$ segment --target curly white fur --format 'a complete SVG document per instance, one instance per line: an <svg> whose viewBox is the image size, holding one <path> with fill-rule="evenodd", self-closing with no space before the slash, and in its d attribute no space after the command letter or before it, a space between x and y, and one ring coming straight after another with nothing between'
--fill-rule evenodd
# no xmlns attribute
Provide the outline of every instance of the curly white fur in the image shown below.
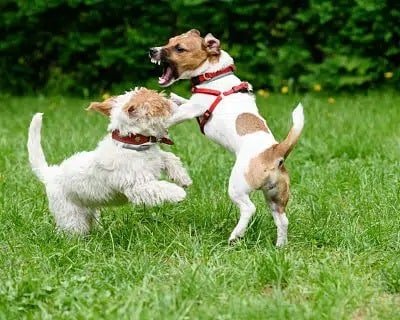
<svg viewBox="0 0 400 320"><path fill-rule="evenodd" d="M98 208L103 205L128 202L135 204L157 205L165 201L172 202L182 201L187 194L181 186L189 186L192 182L179 158L172 153L161 150L157 144L151 144L150 148L144 151L136 151L123 148L121 143L114 141L109 134L100 142L95 150L88 152L80 152L65 160L61 164L48 166L40 142L40 133L42 122L42 113L36 113L33 118L29 130L28 147L30 163L35 174L45 184L50 210L54 215L58 229L81 234L87 233L99 218ZM122 108L127 98L135 93L136 89L117 97L111 111L109 130L117 129L125 133L137 133L163 136L166 131L164 124L165 119L134 119ZM159 180L163 170L177 184Z"/></svg>

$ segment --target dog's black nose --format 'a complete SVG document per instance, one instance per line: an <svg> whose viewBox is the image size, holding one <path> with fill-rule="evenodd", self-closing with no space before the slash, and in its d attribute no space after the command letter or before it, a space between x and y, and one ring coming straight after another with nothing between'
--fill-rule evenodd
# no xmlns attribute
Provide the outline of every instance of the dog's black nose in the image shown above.
<svg viewBox="0 0 400 320"><path fill-rule="evenodd" d="M149 50L149 54L150 56L154 56L157 52L157 49L153 47L154 48L150 48Z"/></svg>

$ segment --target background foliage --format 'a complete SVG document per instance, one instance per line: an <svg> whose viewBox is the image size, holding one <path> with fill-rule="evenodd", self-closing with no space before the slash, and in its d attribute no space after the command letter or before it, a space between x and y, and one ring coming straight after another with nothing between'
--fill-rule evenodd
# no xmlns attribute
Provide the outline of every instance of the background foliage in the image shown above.
<svg viewBox="0 0 400 320"><path fill-rule="evenodd" d="M144 84L152 86L159 73L148 61L147 52L149 47L162 44L172 35L197 27L203 34L210 32L221 39L223 46L236 58L239 76L252 82L256 88L279 89L282 85L291 88L307 89L318 86L335 90L370 86L380 84L385 77L393 84L399 79L400 47L400 2L385 0L323 0L215 1L193 0L155 1L132 0L128 1L84 0L2 0L0 4L0 33L3 38L0 42L0 81L1 91L22 92L29 90L41 90L76 93L86 95L109 89L117 85L130 87L135 84Z"/></svg>

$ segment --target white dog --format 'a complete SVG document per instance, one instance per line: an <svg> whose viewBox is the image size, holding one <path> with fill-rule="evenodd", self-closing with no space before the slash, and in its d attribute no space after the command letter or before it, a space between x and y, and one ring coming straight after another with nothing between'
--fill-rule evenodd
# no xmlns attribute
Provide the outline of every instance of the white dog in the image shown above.
<svg viewBox="0 0 400 320"><path fill-rule="evenodd" d="M169 120L170 124L178 123L187 119L198 117L201 131L208 137L236 154L236 162L232 170L229 182L229 195L231 199L240 209L240 219L229 238L229 242L243 236L250 220L256 209L249 197L249 193L254 190L262 189L266 199L269 202L277 229L277 246L283 246L287 241L287 234L288 222L285 211L289 196L289 176L282 163L296 143L302 130L304 121L303 109L300 103L293 113L293 126L285 140L278 144L264 120L259 114L254 97L251 93L251 87L247 82L243 82L233 74L234 69L232 57L226 52L220 49L220 41L208 33L203 39L198 30L193 29L181 35L171 38L165 46L151 48L149 54L152 62L163 66L163 73L159 80L159 84L165 87L180 79L192 79L192 96L189 101L175 95L171 96L177 103L182 104L177 111Z"/></svg>
<svg viewBox="0 0 400 320"><path fill-rule="evenodd" d="M69 232L83 234L88 232L92 225L96 223L99 216L98 209L101 205L128 202L139 204L156 205L165 201L176 202L183 200L187 194L183 188L173 183L159 180L162 171L165 170L168 176L178 184L182 186L187 186L191 184L191 180L178 157L169 152L162 151L156 142L172 143L165 135L167 134L165 122L172 114L174 105L162 95L154 91L143 88L137 88L122 95L110 98L102 102L94 102L90 104L89 108L100 112L110 117L108 129L110 133L100 142L95 150L88 152L80 152L65 160L59 165L49 166L46 162L40 140L40 133L42 121L42 114L38 113L33 117L29 130L28 147L30 163L35 174L45 184L50 210L54 215L58 228Z"/></svg>

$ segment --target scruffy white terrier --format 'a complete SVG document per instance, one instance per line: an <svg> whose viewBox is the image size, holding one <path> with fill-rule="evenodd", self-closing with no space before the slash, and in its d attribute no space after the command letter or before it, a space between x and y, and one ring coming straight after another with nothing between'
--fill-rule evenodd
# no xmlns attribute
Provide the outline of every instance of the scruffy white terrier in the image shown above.
<svg viewBox="0 0 400 320"><path fill-rule="evenodd" d="M192 182L179 158L172 153L161 150L157 143L173 144L167 137L166 120L172 115L175 105L161 94L144 88L137 88L122 95L110 98L102 102L92 102L88 108L109 116L110 120L107 136L100 142L95 150L88 152L80 152L65 160L59 165L47 165L41 145L41 137L42 113L35 114L30 125L28 141L29 158L33 171L45 185L48 198L50 211L54 214L58 229L85 235L98 220L99 214L98 208L103 205L123 203L128 201L133 204L157 205L165 201L174 203L183 200L187 194L182 187L189 186ZM159 180L163 170L175 183Z"/></svg>

